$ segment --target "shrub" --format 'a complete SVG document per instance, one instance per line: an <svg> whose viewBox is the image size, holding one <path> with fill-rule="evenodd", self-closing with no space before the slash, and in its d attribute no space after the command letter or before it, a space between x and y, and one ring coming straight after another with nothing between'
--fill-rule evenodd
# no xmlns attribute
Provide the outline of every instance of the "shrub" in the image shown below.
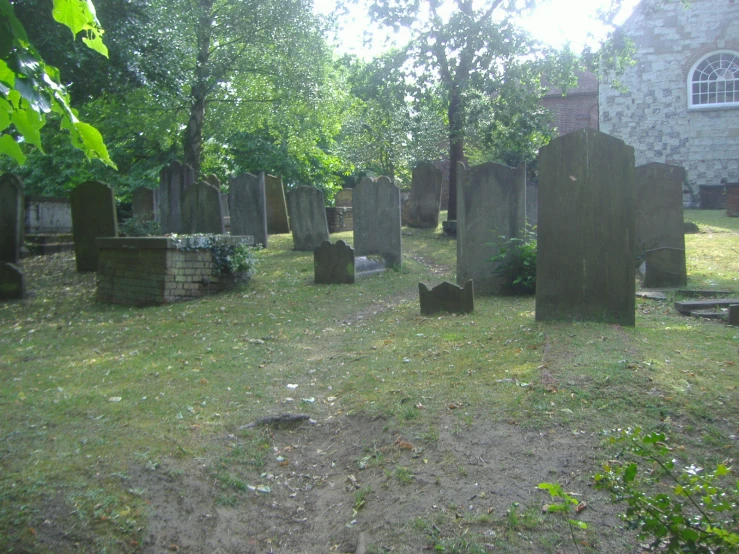
<svg viewBox="0 0 739 554"><path fill-rule="evenodd" d="M497 254L489 260L499 264L495 274L504 276L511 292L515 294L533 294L536 289L537 244L535 227L527 226L524 232L523 238L516 237L512 238L499 237L502 241Z"/></svg>
<svg viewBox="0 0 739 554"><path fill-rule="evenodd" d="M119 225L119 231L123 236L132 237L157 236L161 234L161 228L160 224L149 217L139 215L128 218Z"/></svg>
<svg viewBox="0 0 739 554"><path fill-rule="evenodd" d="M232 244L227 236L222 235L204 234L180 235L175 234L171 235L178 249L188 251L207 249L211 251L216 270L220 274L237 274L250 277L254 274L257 263L256 252L260 249L242 243Z"/></svg>

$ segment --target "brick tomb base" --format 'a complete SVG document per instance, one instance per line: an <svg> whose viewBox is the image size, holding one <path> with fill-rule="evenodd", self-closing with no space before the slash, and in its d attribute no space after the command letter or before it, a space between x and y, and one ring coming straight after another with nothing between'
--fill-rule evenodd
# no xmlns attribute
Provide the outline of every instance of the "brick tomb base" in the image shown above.
<svg viewBox="0 0 739 554"><path fill-rule="evenodd" d="M172 239L164 237L149 237L145 238L98 238L97 242L100 252L97 274L97 284L96 301L134 306L157 305L192 299L225 290L248 281L248 276L216 273L211 253L209 249L180 250ZM253 237L227 237L228 242L234 244L253 244Z"/></svg>

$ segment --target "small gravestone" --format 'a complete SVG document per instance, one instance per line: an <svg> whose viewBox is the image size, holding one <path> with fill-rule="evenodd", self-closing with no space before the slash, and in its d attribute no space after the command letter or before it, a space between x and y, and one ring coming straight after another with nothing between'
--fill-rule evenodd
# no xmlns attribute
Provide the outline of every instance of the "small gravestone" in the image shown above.
<svg viewBox="0 0 739 554"><path fill-rule="evenodd" d="M355 280L355 265L354 250L344 240L340 240L333 244L328 241L324 241L319 247L314 250L314 279L316 284L352 284Z"/></svg>
<svg viewBox="0 0 739 554"><path fill-rule="evenodd" d="M430 163L421 163L412 171L411 193L410 198L404 207L407 211L407 226L422 228L434 228L438 227L441 193L442 172Z"/></svg>
<svg viewBox="0 0 739 554"><path fill-rule="evenodd" d="M283 183L280 176L266 175L265 180L267 231L270 234L281 234L290 232L286 200Z"/></svg>
<svg viewBox="0 0 739 554"><path fill-rule="evenodd" d="M220 195L220 191L209 182L205 181L200 181L188 187L182 201L182 220L183 232L187 234L201 233L210 234L224 234L224 229Z"/></svg>
<svg viewBox="0 0 739 554"><path fill-rule="evenodd" d="M399 266L402 260L401 236L400 190L386 177L380 177L376 182L366 177L354 188L352 209L354 222L353 231L355 252L357 256L380 255L388 266Z"/></svg>
<svg viewBox="0 0 739 554"><path fill-rule="evenodd" d="M74 188L70 194L70 199L73 227L73 235L77 272L96 271L98 265L99 249L96 243L96 239L102 237L117 237L117 224L115 198L112 187L96 181L87 181Z"/></svg>
<svg viewBox="0 0 739 554"><path fill-rule="evenodd" d="M193 169L188 165L184 165L174 160L170 165L163 168L160 173L159 199L160 203L160 221L163 234L183 232L182 219L182 202L186 189L194 183L195 177Z"/></svg>
<svg viewBox="0 0 739 554"><path fill-rule="evenodd" d="M142 219L153 220L159 215L158 196L158 190L153 190L146 187L140 187L134 191L132 197L133 215Z"/></svg>
<svg viewBox="0 0 739 554"><path fill-rule="evenodd" d="M728 311L728 324L730 325L739 327L739 304L734 304L729 306Z"/></svg>
<svg viewBox="0 0 739 554"><path fill-rule="evenodd" d="M268 244L267 217L265 189L265 174L261 172L258 176L246 173L230 178L229 183L229 206L231 217L231 234L237 236L253 236L256 242L266 248Z"/></svg>
<svg viewBox="0 0 739 554"><path fill-rule="evenodd" d="M323 192L319 188L304 186L300 186L287 192L287 202L295 251L313 251L325 241L329 241L329 234L325 209Z"/></svg>
<svg viewBox="0 0 739 554"><path fill-rule="evenodd" d="M460 163L457 170L458 179L457 196L457 283L461 285L470 280L474 280L476 293L482 295L510 293L508 278L498 273L503 261L490 261L510 239L523 239L525 228L525 212L526 170L524 164L514 168L491 162L467 169Z"/></svg>
<svg viewBox="0 0 739 554"><path fill-rule="evenodd" d="M353 189L343 189L337 193L335 197L335 206L342 208L351 208L353 200Z"/></svg>
<svg viewBox="0 0 739 554"><path fill-rule="evenodd" d="M649 288L684 286L687 284L687 279L685 253L684 249L670 248L659 248L648 250L644 253L645 261L644 287Z"/></svg>
<svg viewBox="0 0 739 554"><path fill-rule="evenodd" d="M685 250L682 190L686 172L682 167L659 163L651 163L635 168L635 177L636 201L635 207L636 227L636 251L637 257L648 250L660 248L669 248Z"/></svg>
<svg viewBox="0 0 739 554"><path fill-rule="evenodd" d="M570 321L575 320L616 323L633 326L635 322L634 234L635 230L634 149L620 140L593 129L581 129L553 140L539 151L539 203L537 249L536 321Z"/></svg>
<svg viewBox="0 0 739 554"><path fill-rule="evenodd" d="M465 283L464 288L450 283L444 282L430 290L422 283L419 283L419 287L420 307L422 315L431 315L443 311L450 313L460 313L465 314L474 312L474 301L473 282L470 280Z"/></svg>
<svg viewBox="0 0 739 554"><path fill-rule="evenodd" d="M9 263L2 263L0 266L0 300L12 300L23 299L25 296L25 278L23 273L15 264Z"/></svg>
<svg viewBox="0 0 739 554"><path fill-rule="evenodd" d="M25 219L24 214L24 195L22 182L17 176L8 173L0 176L0 263L4 262L15 263L19 260L22 243Z"/></svg>

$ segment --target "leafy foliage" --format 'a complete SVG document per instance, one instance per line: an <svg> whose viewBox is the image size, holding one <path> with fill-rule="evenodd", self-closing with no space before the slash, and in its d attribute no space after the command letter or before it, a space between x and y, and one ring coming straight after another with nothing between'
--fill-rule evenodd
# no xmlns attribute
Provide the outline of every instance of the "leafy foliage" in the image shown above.
<svg viewBox="0 0 739 554"><path fill-rule="evenodd" d="M129 237L156 236L161 234L161 228L160 224L148 216L134 215L119 224L119 231L121 235Z"/></svg>
<svg viewBox="0 0 739 554"><path fill-rule="evenodd" d="M535 228L527 227L522 238L518 237L508 238L502 234L499 238L501 242L497 254L489 260L498 264L496 274L506 277L512 293L523 294L534 294L536 287L537 241Z"/></svg>
<svg viewBox="0 0 739 554"><path fill-rule="evenodd" d="M258 261L255 254L259 249L242 243L238 244L229 243L229 237L223 235L203 234L180 235L175 234L170 235L179 250L190 251L207 249L211 251L217 273L240 275L251 277L254 273Z"/></svg>

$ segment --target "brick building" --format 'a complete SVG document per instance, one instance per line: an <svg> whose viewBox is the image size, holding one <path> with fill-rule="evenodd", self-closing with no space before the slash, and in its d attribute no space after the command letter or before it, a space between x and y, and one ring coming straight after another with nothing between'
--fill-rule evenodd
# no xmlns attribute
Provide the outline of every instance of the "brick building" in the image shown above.
<svg viewBox="0 0 739 554"><path fill-rule="evenodd" d="M739 0L692 0L686 8L679 1L643 0L621 28L636 46L635 63L619 80L627 89L625 93L611 86L608 75L601 83L599 96L600 112L600 130L620 138L635 148L636 165L658 162L684 166L690 189L694 195L700 185L716 185L723 181L735 182L739 180Z"/></svg>
<svg viewBox="0 0 739 554"><path fill-rule="evenodd" d="M560 89L553 87L548 88L547 92L542 99L542 106L551 111L553 116L553 126L557 132L557 137L579 129L589 127L599 129L598 112L598 81L596 76L590 73L580 73L578 77L578 83L576 88L568 89L564 97Z"/></svg>

